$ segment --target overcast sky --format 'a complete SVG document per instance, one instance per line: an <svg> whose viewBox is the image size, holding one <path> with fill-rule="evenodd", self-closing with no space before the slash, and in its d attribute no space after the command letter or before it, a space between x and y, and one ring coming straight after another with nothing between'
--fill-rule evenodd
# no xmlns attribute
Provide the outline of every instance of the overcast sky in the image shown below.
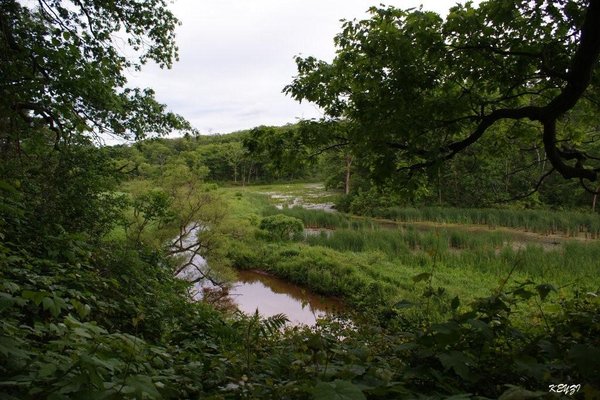
<svg viewBox="0 0 600 400"><path fill-rule="evenodd" d="M176 30L180 59L171 70L162 70L150 64L140 72L128 72L129 85L154 88L158 101L166 104L170 110L187 118L202 134L225 133L262 125L282 125L296 122L298 118L321 117L321 112L315 105L304 103L300 104L282 93L283 86L291 82L296 72L294 55L313 56L330 62L334 55L333 37L340 31L341 19L364 18L369 7L382 1L346 0L176 0L170 7L183 24ZM418 7L421 3L424 9L433 10L444 16L456 0L398 0L385 3L401 8Z"/></svg>

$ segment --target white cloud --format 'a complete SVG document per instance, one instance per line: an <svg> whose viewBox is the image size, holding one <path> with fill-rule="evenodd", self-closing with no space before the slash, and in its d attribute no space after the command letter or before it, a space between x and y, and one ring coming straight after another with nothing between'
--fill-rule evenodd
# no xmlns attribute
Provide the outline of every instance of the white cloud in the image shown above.
<svg viewBox="0 0 600 400"><path fill-rule="evenodd" d="M330 60L334 57L333 37L340 31L340 19L366 18L366 10L379 2L356 0L178 0L171 7L183 25L176 30L180 59L171 70L163 70L152 65L146 66L142 72L129 72L130 85L153 88L159 101L167 104L170 110L182 115L203 133L218 132L222 133L263 125L280 125L294 122L299 118L320 117L321 113L314 105L296 102L282 93L283 87L291 81L296 72L294 56L300 54ZM421 1L403 0L387 3L402 8L416 7L423 2L423 8L443 14L457 1L449 0L425 0Z"/></svg>

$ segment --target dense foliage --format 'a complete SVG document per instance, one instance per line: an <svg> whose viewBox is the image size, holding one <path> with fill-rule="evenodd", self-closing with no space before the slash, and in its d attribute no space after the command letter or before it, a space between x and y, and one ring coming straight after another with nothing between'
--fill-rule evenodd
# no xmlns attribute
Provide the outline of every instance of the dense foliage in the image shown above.
<svg viewBox="0 0 600 400"><path fill-rule="evenodd" d="M108 132L122 136L144 137L148 133L165 133L174 129L189 128L188 123L173 113L165 113L165 107L154 100L153 91L127 88L124 72L127 68L139 68L150 59L162 66L170 66L177 56L177 49L174 43L174 30L178 22L162 0L112 3L91 0L68 2L53 0L35 2L21 2L13 0L1 2L0 70L2 94L0 104L3 142L15 146L38 130L30 127L43 127L52 137L48 139L58 145L62 142L77 142L84 132L104 133ZM127 34L127 44L138 54L138 59L125 57L115 43L114 34L121 31Z"/></svg>
<svg viewBox="0 0 600 400"><path fill-rule="evenodd" d="M247 131L236 132L224 135L202 136L188 136L177 139L155 139L140 141L133 145L115 146L106 150L112 157L118 160L120 167L134 177L155 178L163 174L165 170L184 165L190 168L198 178L219 182L228 182L241 185L260 182L311 178L316 175L316 160L310 160L307 147L299 143L296 126L273 127L262 126Z"/></svg>
<svg viewBox="0 0 600 400"><path fill-rule="evenodd" d="M485 1L476 6L470 3L453 7L445 19L434 13L419 9L403 10L392 7L372 7L370 19L345 22L335 41L337 48L336 57L330 63L310 57L297 57L298 75L284 90L295 99L311 101L323 108L327 117L321 124L322 148L346 147L377 185L401 192L408 184L410 195L418 200L428 196L456 205L460 200L472 205L521 197L538 189L542 181L555 172L565 178L580 178L589 191L595 191L598 158L596 97L600 46L597 20L600 9L594 1L541 1ZM543 195L543 200L554 201L554 188ZM330 126L342 123L344 135ZM450 166L442 163L452 159Z"/></svg>
<svg viewBox="0 0 600 400"><path fill-rule="evenodd" d="M268 216L262 219L259 227L266 232L266 233L270 238L282 240L288 239L293 236L297 236L303 232L304 226L303 222L299 219L282 214L275 214L277 215Z"/></svg>

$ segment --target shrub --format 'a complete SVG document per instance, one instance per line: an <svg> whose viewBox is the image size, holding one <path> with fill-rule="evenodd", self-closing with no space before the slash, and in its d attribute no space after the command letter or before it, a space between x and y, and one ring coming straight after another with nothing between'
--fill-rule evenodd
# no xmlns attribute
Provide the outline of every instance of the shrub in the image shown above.
<svg viewBox="0 0 600 400"><path fill-rule="evenodd" d="M280 240L284 240L289 239L293 236L302 233L304 229L304 224L300 219L282 214L278 214L263 218L260 224L260 229L266 231L271 239Z"/></svg>

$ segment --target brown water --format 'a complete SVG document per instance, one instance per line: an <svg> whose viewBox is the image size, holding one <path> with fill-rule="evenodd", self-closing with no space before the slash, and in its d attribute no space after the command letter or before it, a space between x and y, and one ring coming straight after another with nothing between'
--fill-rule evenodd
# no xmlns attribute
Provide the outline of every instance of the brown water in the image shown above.
<svg viewBox="0 0 600 400"><path fill-rule="evenodd" d="M231 310L236 308L247 314L253 314L257 309L264 318L278 314L285 314L293 325L305 324L314 325L317 319L335 311L344 311L343 303L337 299L318 295L299 286L260 271L238 271L236 280L222 288L201 277L207 272L209 267L202 256L191 253L189 259L184 260L188 265L181 270L177 276L182 279L195 282L190 294L195 300L205 300L224 310Z"/></svg>
<svg viewBox="0 0 600 400"><path fill-rule="evenodd" d="M229 291L229 296L236 305L239 310L247 314L253 314L257 308L262 316L267 317L282 313L286 315L292 324L297 325L301 324L314 325L317 319L333 312L343 310L343 304L337 299L318 295L301 287L260 271L239 271L237 280Z"/></svg>

